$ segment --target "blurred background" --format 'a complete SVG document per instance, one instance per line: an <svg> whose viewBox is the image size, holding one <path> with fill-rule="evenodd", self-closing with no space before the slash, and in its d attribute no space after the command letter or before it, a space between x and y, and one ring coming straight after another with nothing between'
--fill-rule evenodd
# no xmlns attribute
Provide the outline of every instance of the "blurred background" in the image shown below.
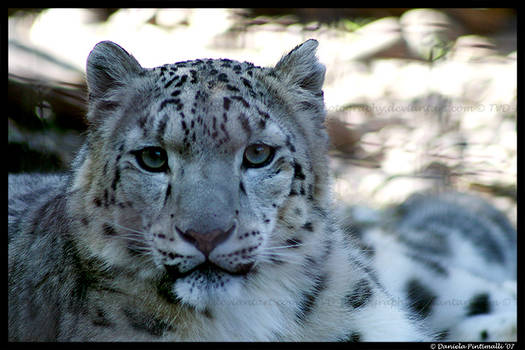
<svg viewBox="0 0 525 350"><path fill-rule="evenodd" d="M332 139L331 164L335 174L334 191L343 206L361 204L379 208L400 202L412 193L424 190L440 191L449 188L475 193L488 198L516 223L517 137L516 133L517 67L517 46L516 11L512 9L309 9L305 8L253 9L26 9L9 8L8 13L8 132L9 173L65 171L83 141L86 128L86 89L84 74L86 58L95 44L103 40L115 41L136 57L144 68L195 58L226 58L251 62L260 66L271 66L296 45L310 38L319 40L318 57L327 67L325 94L327 113L326 125Z"/></svg>

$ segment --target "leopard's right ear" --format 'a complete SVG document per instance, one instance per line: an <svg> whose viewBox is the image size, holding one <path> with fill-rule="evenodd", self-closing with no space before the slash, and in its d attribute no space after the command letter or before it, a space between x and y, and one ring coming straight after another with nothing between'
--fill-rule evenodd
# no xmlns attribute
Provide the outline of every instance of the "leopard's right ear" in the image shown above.
<svg viewBox="0 0 525 350"><path fill-rule="evenodd" d="M108 95L109 91L124 85L131 77L140 73L143 69L135 58L118 45L110 41L102 41L95 46L88 56L86 69L87 81L90 98L100 98Z"/></svg>
<svg viewBox="0 0 525 350"><path fill-rule="evenodd" d="M310 92L317 93L321 92L326 70L324 66L318 60L315 55L318 45L318 41L314 39L310 39L297 46L280 60L276 65L274 69L277 74L282 77L285 83L295 86Z"/></svg>

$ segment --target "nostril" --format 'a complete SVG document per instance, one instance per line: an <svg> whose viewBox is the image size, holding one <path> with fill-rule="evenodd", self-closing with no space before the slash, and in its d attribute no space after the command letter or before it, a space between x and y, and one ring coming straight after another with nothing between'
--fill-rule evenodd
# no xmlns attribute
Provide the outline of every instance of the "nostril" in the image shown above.
<svg viewBox="0 0 525 350"><path fill-rule="evenodd" d="M176 231L183 239L192 244L207 257L212 250L231 236L236 227L235 223L227 230L223 230L217 229L213 230L203 233L190 229L183 231L176 227Z"/></svg>
<svg viewBox="0 0 525 350"><path fill-rule="evenodd" d="M185 232L181 230L177 227L175 227L177 233L186 241L190 243L195 245L197 242L193 234L188 233L189 230Z"/></svg>

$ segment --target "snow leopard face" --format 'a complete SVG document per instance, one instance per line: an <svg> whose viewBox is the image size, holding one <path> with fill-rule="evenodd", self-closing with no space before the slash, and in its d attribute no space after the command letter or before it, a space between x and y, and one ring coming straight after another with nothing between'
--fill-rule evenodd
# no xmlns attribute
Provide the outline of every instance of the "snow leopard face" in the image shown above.
<svg viewBox="0 0 525 350"><path fill-rule="evenodd" d="M105 220L89 244L100 246L102 239L112 250L96 249L96 253L111 264L136 268L144 278L156 278L167 296L201 310L221 298L239 297L261 273L269 273L287 261L299 260L305 253L319 228L315 218L321 216L327 175L325 160L326 136L322 127L324 108L321 87L325 71L315 57L316 41L310 40L293 50L273 68L261 68L245 62L207 59L182 62L149 69L142 68L134 58L116 44L109 42L98 43L88 58L89 112L91 131L83 167L102 170L100 175L91 170L77 185L88 190L87 197Z"/></svg>

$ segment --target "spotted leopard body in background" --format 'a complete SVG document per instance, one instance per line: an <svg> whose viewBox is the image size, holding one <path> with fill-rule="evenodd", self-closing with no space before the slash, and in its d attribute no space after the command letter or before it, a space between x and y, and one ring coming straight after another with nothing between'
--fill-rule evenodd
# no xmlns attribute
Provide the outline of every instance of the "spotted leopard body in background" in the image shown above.
<svg viewBox="0 0 525 350"><path fill-rule="evenodd" d="M100 42L90 54L87 65L89 130L86 143L79 152L68 175L21 175L9 177L9 336L10 340L236 341L428 341L446 333L455 337L454 324L437 318L429 331L428 323L439 308L432 305L439 291L418 275L439 274L440 263L419 258L409 259L411 270L393 271L399 285L392 285L382 272L381 262L360 247L374 244L374 234L358 236L344 233L332 207L322 87L325 69L315 57L316 40L310 40L292 50L272 68L262 68L249 63L223 59L200 59L145 69L124 50L112 42ZM473 306L457 313L456 321L487 308L486 288L468 295ZM400 243L396 249L402 261L409 255Z"/></svg>
<svg viewBox="0 0 525 350"><path fill-rule="evenodd" d="M414 195L401 205L389 209L382 213L374 212L366 208L356 208L348 232L359 240L362 248L369 255L381 281L397 300L406 300L412 312L419 316L421 324L435 331L436 340L488 341L515 341L517 337L517 321L516 284L517 268L516 231L505 216L482 199L471 195L453 192L437 194L423 193Z"/></svg>

